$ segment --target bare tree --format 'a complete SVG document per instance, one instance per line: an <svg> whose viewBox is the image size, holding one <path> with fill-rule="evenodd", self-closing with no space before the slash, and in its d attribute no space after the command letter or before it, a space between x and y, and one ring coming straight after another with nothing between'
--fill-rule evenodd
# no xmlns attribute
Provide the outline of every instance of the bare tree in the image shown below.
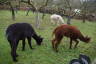
<svg viewBox="0 0 96 64"><path fill-rule="evenodd" d="M67 9L69 9L69 10L67 18L67 24L71 25L69 24L71 24L71 19L73 16L72 14L71 16L72 9L71 5L70 0L65 0Z"/></svg>
<svg viewBox="0 0 96 64"><path fill-rule="evenodd" d="M35 20L36 18L36 23L35 24L36 28L40 28L40 24L41 20L39 14L39 9L43 8L43 7L47 6L48 0L46 0L45 4L41 5L38 6L38 3L37 3L32 0L24 1L23 0L20 2L28 3L35 11L36 14L35 18L36 16ZM27 12L27 14L28 14L28 13Z"/></svg>
<svg viewBox="0 0 96 64"><path fill-rule="evenodd" d="M88 12L88 0L84 0L83 2L82 0L81 7L82 13L81 11L82 14L82 19L84 24L86 20L86 15Z"/></svg>
<svg viewBox="0 0 96 64"><path fill-rule="evenodd" d="M15 20L15 12L13 7L10 1L9 4L12 14L12 19Z"/></svg>

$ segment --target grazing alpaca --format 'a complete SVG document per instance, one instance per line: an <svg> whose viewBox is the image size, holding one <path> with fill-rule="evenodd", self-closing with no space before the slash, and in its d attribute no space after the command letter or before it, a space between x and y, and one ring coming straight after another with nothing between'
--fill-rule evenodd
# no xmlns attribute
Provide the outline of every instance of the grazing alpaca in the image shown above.
<svg viewBox="0 0 96 64"><path fill-rule="evenodd" d="M63 19L60 15L54 14L52 16L51 14L50 20L51 18L51 23L53 23L54 25L54 23L58 25L64 24L64 20Z"/></svg>
<svg viewBox="0 0 96 64"><path fill-rule="evenodd" d="M88 37L84 37L81 33L76 27L68 25L62 25L58 27L53 31L53 36L55 33L55 37L52 41L52 45L54 50L57 51L59 50L57 50L59 43L60 45L60 42L63 37L63 36L71 38L70 39L70 47L69 47L71 50L72 46L72 41L75 41L76 43L74 48L76 48L79 42L78 39L84 42L88 43L90 40L90 38Z"/></svg>
<svg viewBox="0 0 96 64"><path fill-rule="evenodd" d="M44 38L42 38L36 34L36 33L30 24L26 23L16 23L11 25L7 28L6 33L7 39L10 44L11 48L11 54L14 62L15 61L16 62L17 61L16 57L18 56L16 52L17 47L20 39L21 41L22 39L22 50L25 50L25 38L27 38L28 42L29 45L32 50L31 41L31 37L32 37L37 41L35 42L39 45L41 45L41 43L43 39Z"/></svg>

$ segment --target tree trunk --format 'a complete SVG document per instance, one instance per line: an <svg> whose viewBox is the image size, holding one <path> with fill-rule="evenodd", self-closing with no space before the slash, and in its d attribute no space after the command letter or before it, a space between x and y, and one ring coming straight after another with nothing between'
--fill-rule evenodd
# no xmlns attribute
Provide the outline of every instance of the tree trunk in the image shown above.
<svg viewBox="0 0 96 64"><path fill-rule="evenodd" d="M10 9L12 13L12 19L15 20L15 12L13 7L9 1L9 3Z"/></svg>
<svg viewBox="0 0 96 64"><path fill-rule="evenodd" d="M30 15L29 14L30 9L27 9L26 16Z"/></svg>
<svg viewBox="0 0 96 64"><path fill-rule="evenodd" d="M42 14L42 19L44 19L45 13Z"/></svg>
<svg viewBox="0 0 96 64"><path fill-rule="evenodd" d="M83 20L82 18L83 22L84 24L86 20L86 15L84 13L83 16Z"/></svg>
<svg viewBox="0 0 96 64"><path fill-rule="evenodd" d="M12 19L15 20L15 15L14 8L10 9L12 10Z"/></svg>
<svg viewBox="0 0 96 64"><path fill-rule="evenodd" d="M36 18L36 23L35 24L36 28L40 28L40 18L38 10L36 13L35 11L36 15L35 18L36 16L35 20Z"/></svg>
<svg viewBox="0 0 96 64"><path fill-rule="evenodd" d="M70 25L71 23L71 16L68 16L67 19L67 24Z"/></svg>

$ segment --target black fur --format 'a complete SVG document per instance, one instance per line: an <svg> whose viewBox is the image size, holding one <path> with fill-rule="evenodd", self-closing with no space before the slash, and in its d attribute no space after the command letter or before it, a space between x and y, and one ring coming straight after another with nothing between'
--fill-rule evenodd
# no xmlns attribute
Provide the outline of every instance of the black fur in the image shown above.
<svg viewBox="0 0 96 64"><path fill-rule="evenodd" d="M13 61L17 61L16 57L18 56L16 52L17 47L20 39L21 41L22 39L22 50L25 50L25 38L27 38L28 42L29 45L32 50L31 41L31 37L32 37L37 41L35 42L39 45L41 45L41 43L43 39L44 38L42 38L36 34L36 33L31 25L27 23L14 23L16 24L12 24L7 28L6 33L7 39L10 44L11 48L11 56L12 54Z"/></svg>

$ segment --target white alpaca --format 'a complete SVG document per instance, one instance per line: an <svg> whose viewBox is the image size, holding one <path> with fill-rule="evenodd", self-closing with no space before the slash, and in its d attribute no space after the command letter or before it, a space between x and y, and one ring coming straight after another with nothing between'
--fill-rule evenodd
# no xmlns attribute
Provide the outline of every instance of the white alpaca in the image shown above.
<svg viewBox="0 0 96 64"><path fill-rule="evenodd" d="M59 25L64 24L65 24L63 19L60 15L54 14L52 16L51 14L50 20L51 18L51 23Z"/></svg>

